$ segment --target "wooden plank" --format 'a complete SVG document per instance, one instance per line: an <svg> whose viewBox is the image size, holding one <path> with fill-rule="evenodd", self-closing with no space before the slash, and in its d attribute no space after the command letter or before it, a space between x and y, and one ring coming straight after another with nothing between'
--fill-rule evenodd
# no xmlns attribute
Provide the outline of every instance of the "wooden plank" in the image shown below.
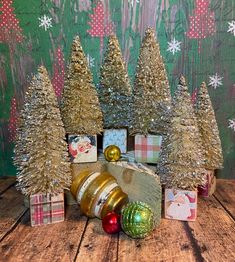
<svg viewBox="0 0 235 262"><path fill-rule="evenodd" d="M195 250L193 245L190 241L189 237L185 230L184 226L186 222L176 221L178 220L172 220L162 219L160 226L155 229L152 234L144 239L139 239L135 240L130 238L123 233L120 234L119 244L118 251L118 261L139 261L144 262L169 261L179 262L186 261L201 261L200 256L198 257Z"/></svg>
<svg viewBox="0 0 235 262"><path fill-rule="evenodd" d="M78 253L76 259L77 262L84 261L88 262L99 261L105 261L109 262L113 261L117 261L118 243L118 234L113 235L109 235L103 231L101 223L101 220L95 219L90 219L85 233Z"/></svg>
<svg viewBox="0 0 235 262"><path fill-rule="evenodd" d="M224 207L235 220L235 180L226 180L218 179L217 182L217 186L215 194L214 194L217 199Z"/></svg>
<svg viewBox="0 0 235 262"><path fill-rule="evenodd" d="M126 163L122 163L122 166L115 164L109 163L104 166L109 172L117 179L118 183L122 189L128 196L130 201L141 201L147 203L153 210L156 222L158 224L160 223L161 213L162 189L160 184L160 180L158 176L155 176L153 172L148 173L143 170L139 168L134 170L131 164Z"/></svg>
<svg viewBox="0 0 235 262"><path fill-rule="evenodd" d="M77 206L71 206L67 208L66 222L36 227L30 227L29 214L25 215L20 223L0 244L0 253L2 254L1 259L4 261L66 261L73 261L75 257L83 233L85 228L87 219L85 217L81 217Z"/></svg>
<svg viewBox="0 0 235 262"><path fill-rule="evenodd" d="M189 233L191 236L191 241L194 241L195 245L198 246L198 249L205 262L206 261L218 261L222 262L235 261L235 223L233 219L228 215L224 209L217 200L213 197L199 200L198 207L198 217L196 222L188 222L189 229Z"/></svg>
<svg viewBox="0 0 235 262"><path fill-rule="evenodd" d="M0 180L0 195L10 187L13 185L14 185L15 181L15 177L1 177Z"/></svg>
<svg viewBox="0 0 235 262"><path fill-rule="evenodd" d="M23 195L18 191L17 191L15 187L11 187L0 196L0 240L13 228L19 219L25 212L27 209L23 204Z"/></svg>

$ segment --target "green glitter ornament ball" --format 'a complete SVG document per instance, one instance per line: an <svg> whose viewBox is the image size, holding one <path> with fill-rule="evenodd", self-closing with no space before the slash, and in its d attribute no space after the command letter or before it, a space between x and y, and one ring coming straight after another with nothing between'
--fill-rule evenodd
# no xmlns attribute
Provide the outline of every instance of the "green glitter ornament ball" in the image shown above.
<svg viewBox="0 0 235 262"><path fill-rule="evenodd" d="M148 204L138 201L134 201L136 202L131 202L124 206L121 211L121 226L124 232L128 235L133 238L143 238L149 235L154 228L154 216L153 212L151 208Z"/></svg>

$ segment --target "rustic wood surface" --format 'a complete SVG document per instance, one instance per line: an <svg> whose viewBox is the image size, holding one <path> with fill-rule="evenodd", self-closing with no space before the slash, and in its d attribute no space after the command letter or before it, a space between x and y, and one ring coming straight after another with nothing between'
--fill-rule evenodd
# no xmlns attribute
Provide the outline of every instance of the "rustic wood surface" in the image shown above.
<svg viewBox="0 0 235 262"><path fill-rule="evenodd" d="M101 221L97 219L88 219L80 214L78 206L76 205L66 207L66 222L38 227L30 227L28 208L23 205L23 196L14 188L14 180L10 179L0 180L0 261L67 261L76 261L81 262L98 261L117 261L126 262L139 261L143 262L160 261L176 261L180 262L189 261L217 261L221 262L226 261L235 261L235 202L234 204L235 181L222 180L218 180L216 194L209 198L200 198L198 205L198 216L196 222L184 222L173 220L162 219L160 224L151 235L144 239L138 240L131 239L123 233L113 235L109 235L103 232L101 225Z"/></svg>
<svg viewBox="0 0 235 262"><path fill-rule="evenodd" d="M217 191L215 192L215 196L217 199L221 204L233 218L234 220L235 218L235 180L225 180L219 179L221 180L217 180Z"/></svg>

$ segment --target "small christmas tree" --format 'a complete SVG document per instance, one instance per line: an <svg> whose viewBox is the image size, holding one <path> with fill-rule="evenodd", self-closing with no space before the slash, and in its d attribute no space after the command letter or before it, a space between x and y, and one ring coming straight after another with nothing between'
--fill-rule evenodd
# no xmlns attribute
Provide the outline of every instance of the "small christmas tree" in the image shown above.
<svg viewBox="0 0 235 262"><path fill-rule="evenodd" d="M93 37L99 37L100 39L100 54L102 58L102 54L104 43L104 37L112 34L114 30L114 26L113 22L109 21L109 13L107 8L105 12L105 9L103 3L100 1L99 0L96 6L93 10L94 14L90 14L89 16L91 20L91 21L87 23L89 24L91 28L88 30L86 31Z"/></svg>
<svg viewBox="0 0 235 262"><path fill-rule="evenodd" d="M162 183L166 185L167 188L194 190L200 185L205 183L203 174L205 171L203 167L204 165L204 154L198 126L192 103L184 77L181 77L178 87L173 98L171 124L168 132L162 144L162 150L160 154L160 159L158 167L158 172L161 177Z"/></svg>
<svg viewBox="0 0 235 262"><path fill-rule="evenodd" d="M99 102L97 93L95 87L93 83L92 74L88 66L86 57L82 49L78 35L74 40L72 46L70 62L68 69L67 77L65 80L65 84L62 97L61 111L63 120L65 127L67 133L72 134L77 134L94 135L101 132L103 124L102 118L102 114Z"/></svg>
<svg viewBox="0 0 235 262"><path fill-rule="evenodd" d="M113 35L109 37L108 45L103 64L101 68L100 79L100 87L101 91L100 100L104 117L104 124L105 128L117 128L129 126L128 125L130 102L131 88L130 83L127 72L126 66L123 60L121 52L118 41L117 37Z"/></svg>
<svg viewBox="0 0 235 262"><path fill-rule="evenodd" d="M0 1L1 6L0 11L1 11L0 18L0 42L8 44L10 51L10 55L14 54L13 53L15 44L23 41L23 37L22 30L19 25L19 21L16 17L14 13L14 8L12 7L13 1L14 0L4 0Z"/></svg>
<svg viewBox="0 0 235 262"><path fill-rule="evenodd" d="M136 71L136 75L133 93L133 115L131 123L131 134L139 133L145 135L150 132L162 134L166 132L167 126L167 113L171 104L171 98L169 85L165 68L160 52L159 44L156 42L154 30L149 28L146 32L142 43Z"/></svg>
<svg viewBox="0 0 235 262"><path fill-rule="evenodd" d="M205 165L206 169L210 169L212 170L222 168L223 164L223 158L220 138L219 136L219 132L214 112L212 105L205 82L203 82L200 87L198 93L197 98L197 102L195 108L198 121L199 130L201 134L204 148L205 148Z"/></svg>
<svg viewBox="0 0 235 262"><path fill-rule="evenodd" d="M26 196L41 193L45 194L48 193L55 194L63 192L63 189L68 189L71 183L70 170L70 165L68 161L67 146L66 142L64 141L65 133L58 106L57 100L46 70L44 67L39 67L38 73L34 78L31 84L31 86L26 97L26 102L21 114L16 145L15 165L16 165L19 171L17 177L18 187Z"/></svg>
<svg viewBox="0 0 235 262"><path fill-rule="evenodd" d="M210 0L196 0L196 5L194 10L193 11L193 15L189 17L190 23L189 29L187 33L188 38L195 39L199 39L199 45L198 50L200 53L201 47L201 40L204 39L209 36L214 34L216 32L215 25L215 15L213 11L212 13L209 9Z"/></svg>

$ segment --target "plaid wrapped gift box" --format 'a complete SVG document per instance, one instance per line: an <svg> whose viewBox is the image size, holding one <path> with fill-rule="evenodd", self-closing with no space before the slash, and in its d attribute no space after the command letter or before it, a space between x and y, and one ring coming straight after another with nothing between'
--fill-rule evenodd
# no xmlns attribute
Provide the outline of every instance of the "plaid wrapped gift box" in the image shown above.
<svg viewBox="0 0 235 262"><path fill-rule="evenodd" d="M162 140L162 136L154 135L146 135L148 136L140 135L136 135L135 138L135 158L137 162L148 163L157 163L159 158L160 151Z"/></svg>
<svg viewBox="0 0 235 262"><path fill-rule="evenodd" d="M205 176L207 181L205 186L202 186L198 187L198 195L204 197L208 197L215 193L216 187L216 177L214 173L214 170L206 170Z"/></svg>
<svg viewBox="0 0 235 262"><path fill-rule="evenodd" d="M61 193L56 195L46 194L35 194L30 196L30 210L31 226L36 226L50 224L59 222L64 221L64 193Z"/></svg>
<svg viewBox="0 0 235 262"><path fill-rule="evenodd" d="M106 129L105 131L104 129L103 142L103 152L105 151L106 147L110 145L114 145L120 148L122 154L127 152L127 130L125 129Z"/></svg>

